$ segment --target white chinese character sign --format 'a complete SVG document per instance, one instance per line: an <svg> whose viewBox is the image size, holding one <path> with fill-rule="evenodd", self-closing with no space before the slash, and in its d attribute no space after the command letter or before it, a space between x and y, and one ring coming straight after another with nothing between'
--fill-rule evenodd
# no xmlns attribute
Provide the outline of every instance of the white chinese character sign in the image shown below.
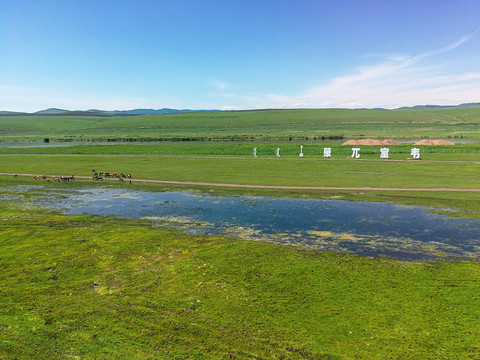
<svg viewBox="0 0 480 360"><path fill-rule="evenodd" d="M323 151L323 157L326 158L331 158L331 150L333 149L329 148L324 148Z"/></svg>
<svg viewBox="0 0 480 360"><path fill-rule="evenodd" d="M390 153L390 148L383 147L379 149L380 151L380 159L389 159ZM332 147L323 147L323 158L332 158ZM420 148L411 148L411 156L415 159L420 159ZM361 148L351 148L352 151L351 158L360 159L360 152ZM302 144L300 147L299 157L304 157L304 154L303 150L304 146ZM253 147L253 157L257 159L257 147ZM276 157L280 159L280 147L278 147L275 152Z"/></svg>
<svg viewBox="0 0 480 360"><path fill-rule="evenodd" d="M418 148L412 148L411 151L411 155L413 158L414 159L419 159L420 157L420 149Z"/></svg>
<svg viewBox="0 0 480 360"><path fill-rule="evenodd" d="M359 155L360 148L352 148L352 153L351 157L354 158L360 158L360 153Z"/></svg>
<svg viewBox="0 0 480 360"><path fill-rule="evenodd" d="M389 157L389 148L381 148L380 151L381 151L380 158L384 159L388 159Z"/></svg>

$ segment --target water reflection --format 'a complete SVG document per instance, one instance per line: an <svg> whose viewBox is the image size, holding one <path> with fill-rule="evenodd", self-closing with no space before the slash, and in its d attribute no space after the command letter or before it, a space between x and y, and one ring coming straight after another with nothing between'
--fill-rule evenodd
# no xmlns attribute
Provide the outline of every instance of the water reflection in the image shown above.
<svg viewBox="0 0 480 360"><path fill-rule="evenodd" d="M37 198L38 206L64 210L65 214L81 214L85 213L167 221L170 225L186 229L197 234L230 235L247 239L271 241L288 244L299 244L327 251L348 252L370 256L386 255L409 260L437 258L478 258L480 247L480 219L462 219L428 213L427 208L383 203L334 200L233 196L221 197L204 194L181 192L171 192L159 193L102 188L71 191L59 190L46 196Z"/></svg>

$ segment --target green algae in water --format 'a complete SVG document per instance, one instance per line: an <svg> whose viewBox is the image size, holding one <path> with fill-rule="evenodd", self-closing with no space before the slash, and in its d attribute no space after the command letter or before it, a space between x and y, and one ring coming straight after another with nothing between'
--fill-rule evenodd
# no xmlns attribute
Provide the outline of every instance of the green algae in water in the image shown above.
<svg viewBox="0 0 480 360"><path fill-rule="evenodd" d="M157 193L104 188L82 189L75 191L47 190L35 186L36 197L30 199L40 207L62 210L67 214L80 214L84 213L136 218L158 218L175 226L191 230L197 234L237 236L246 239L268 241L312 247L325 251L346 252L368 256L389 256L410 260L440 258L462 258L477 259L480 242L480 220L456 218L445 215L433 214L431 208L384 203L318 199L239 196L221 197L208 194L181 192L171 192ZM21 193L29 189L19 189Z"/></svg>

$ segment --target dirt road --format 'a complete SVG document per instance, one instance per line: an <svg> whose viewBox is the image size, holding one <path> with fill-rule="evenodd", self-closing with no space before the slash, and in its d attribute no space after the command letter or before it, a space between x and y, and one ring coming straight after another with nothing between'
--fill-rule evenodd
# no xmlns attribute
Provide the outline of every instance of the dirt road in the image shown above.
<svg viewBox="0 0 480 360"><path fill-rule="evenodd" d="M131 179L132 182L153 183L166 184L181 185L200 186L217 187L240 188L267 189L298 190L324 190L369 191L407 191L430 192L438 192L442 191L451 192L479 192L480 189L476 188L471 189L457 188L388 188L366 187L344 187L302 186L285 186L263 185L231 184L218 183L200 182L194 182L159 180L139 179ZM39 174L24 174L4 173L0 173L0 175L9 176L19 176L30 177L39 176ZM75 178L82 179L92 179L92 176L75 176ZM60 177L60 175L51 175L46 175L48 179L55 177ZM107 181L118 181L118 178L106 178Z"/></svg>

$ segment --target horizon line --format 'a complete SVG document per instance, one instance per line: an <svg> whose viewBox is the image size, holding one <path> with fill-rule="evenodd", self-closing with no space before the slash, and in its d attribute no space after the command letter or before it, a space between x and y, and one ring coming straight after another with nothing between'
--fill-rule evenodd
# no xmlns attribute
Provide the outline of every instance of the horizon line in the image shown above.
<svg viewBox="0 0 480 360"><path fill-rule="evenodd" d="M430 107L448 108L449 107L457 107L465 105L478 105L480 108L480 101L478 102L471 102L445 105L429 104L420 104L409 106L403 106L395 108L391 108L375 107L371 108L365 107L354 108L344 107L285 107L259 108L237 109L211 109L171 108L167 107L159 108L140 108L107 110L90 108L85 110L79 109L72 110L52 107L30 112L28 111L4 110L0 110L0 113L35 114L51 110L55 110L63 112L86 112L97 113L101 112L110 113L135 111L148 110L153 111L170 110L182 112L182 111L189 112L203 112L214 111L231 112L254 111L264 111L287 110L324 110L331 109L354 110L386 110L384 111L409 108Z"/></svg>

